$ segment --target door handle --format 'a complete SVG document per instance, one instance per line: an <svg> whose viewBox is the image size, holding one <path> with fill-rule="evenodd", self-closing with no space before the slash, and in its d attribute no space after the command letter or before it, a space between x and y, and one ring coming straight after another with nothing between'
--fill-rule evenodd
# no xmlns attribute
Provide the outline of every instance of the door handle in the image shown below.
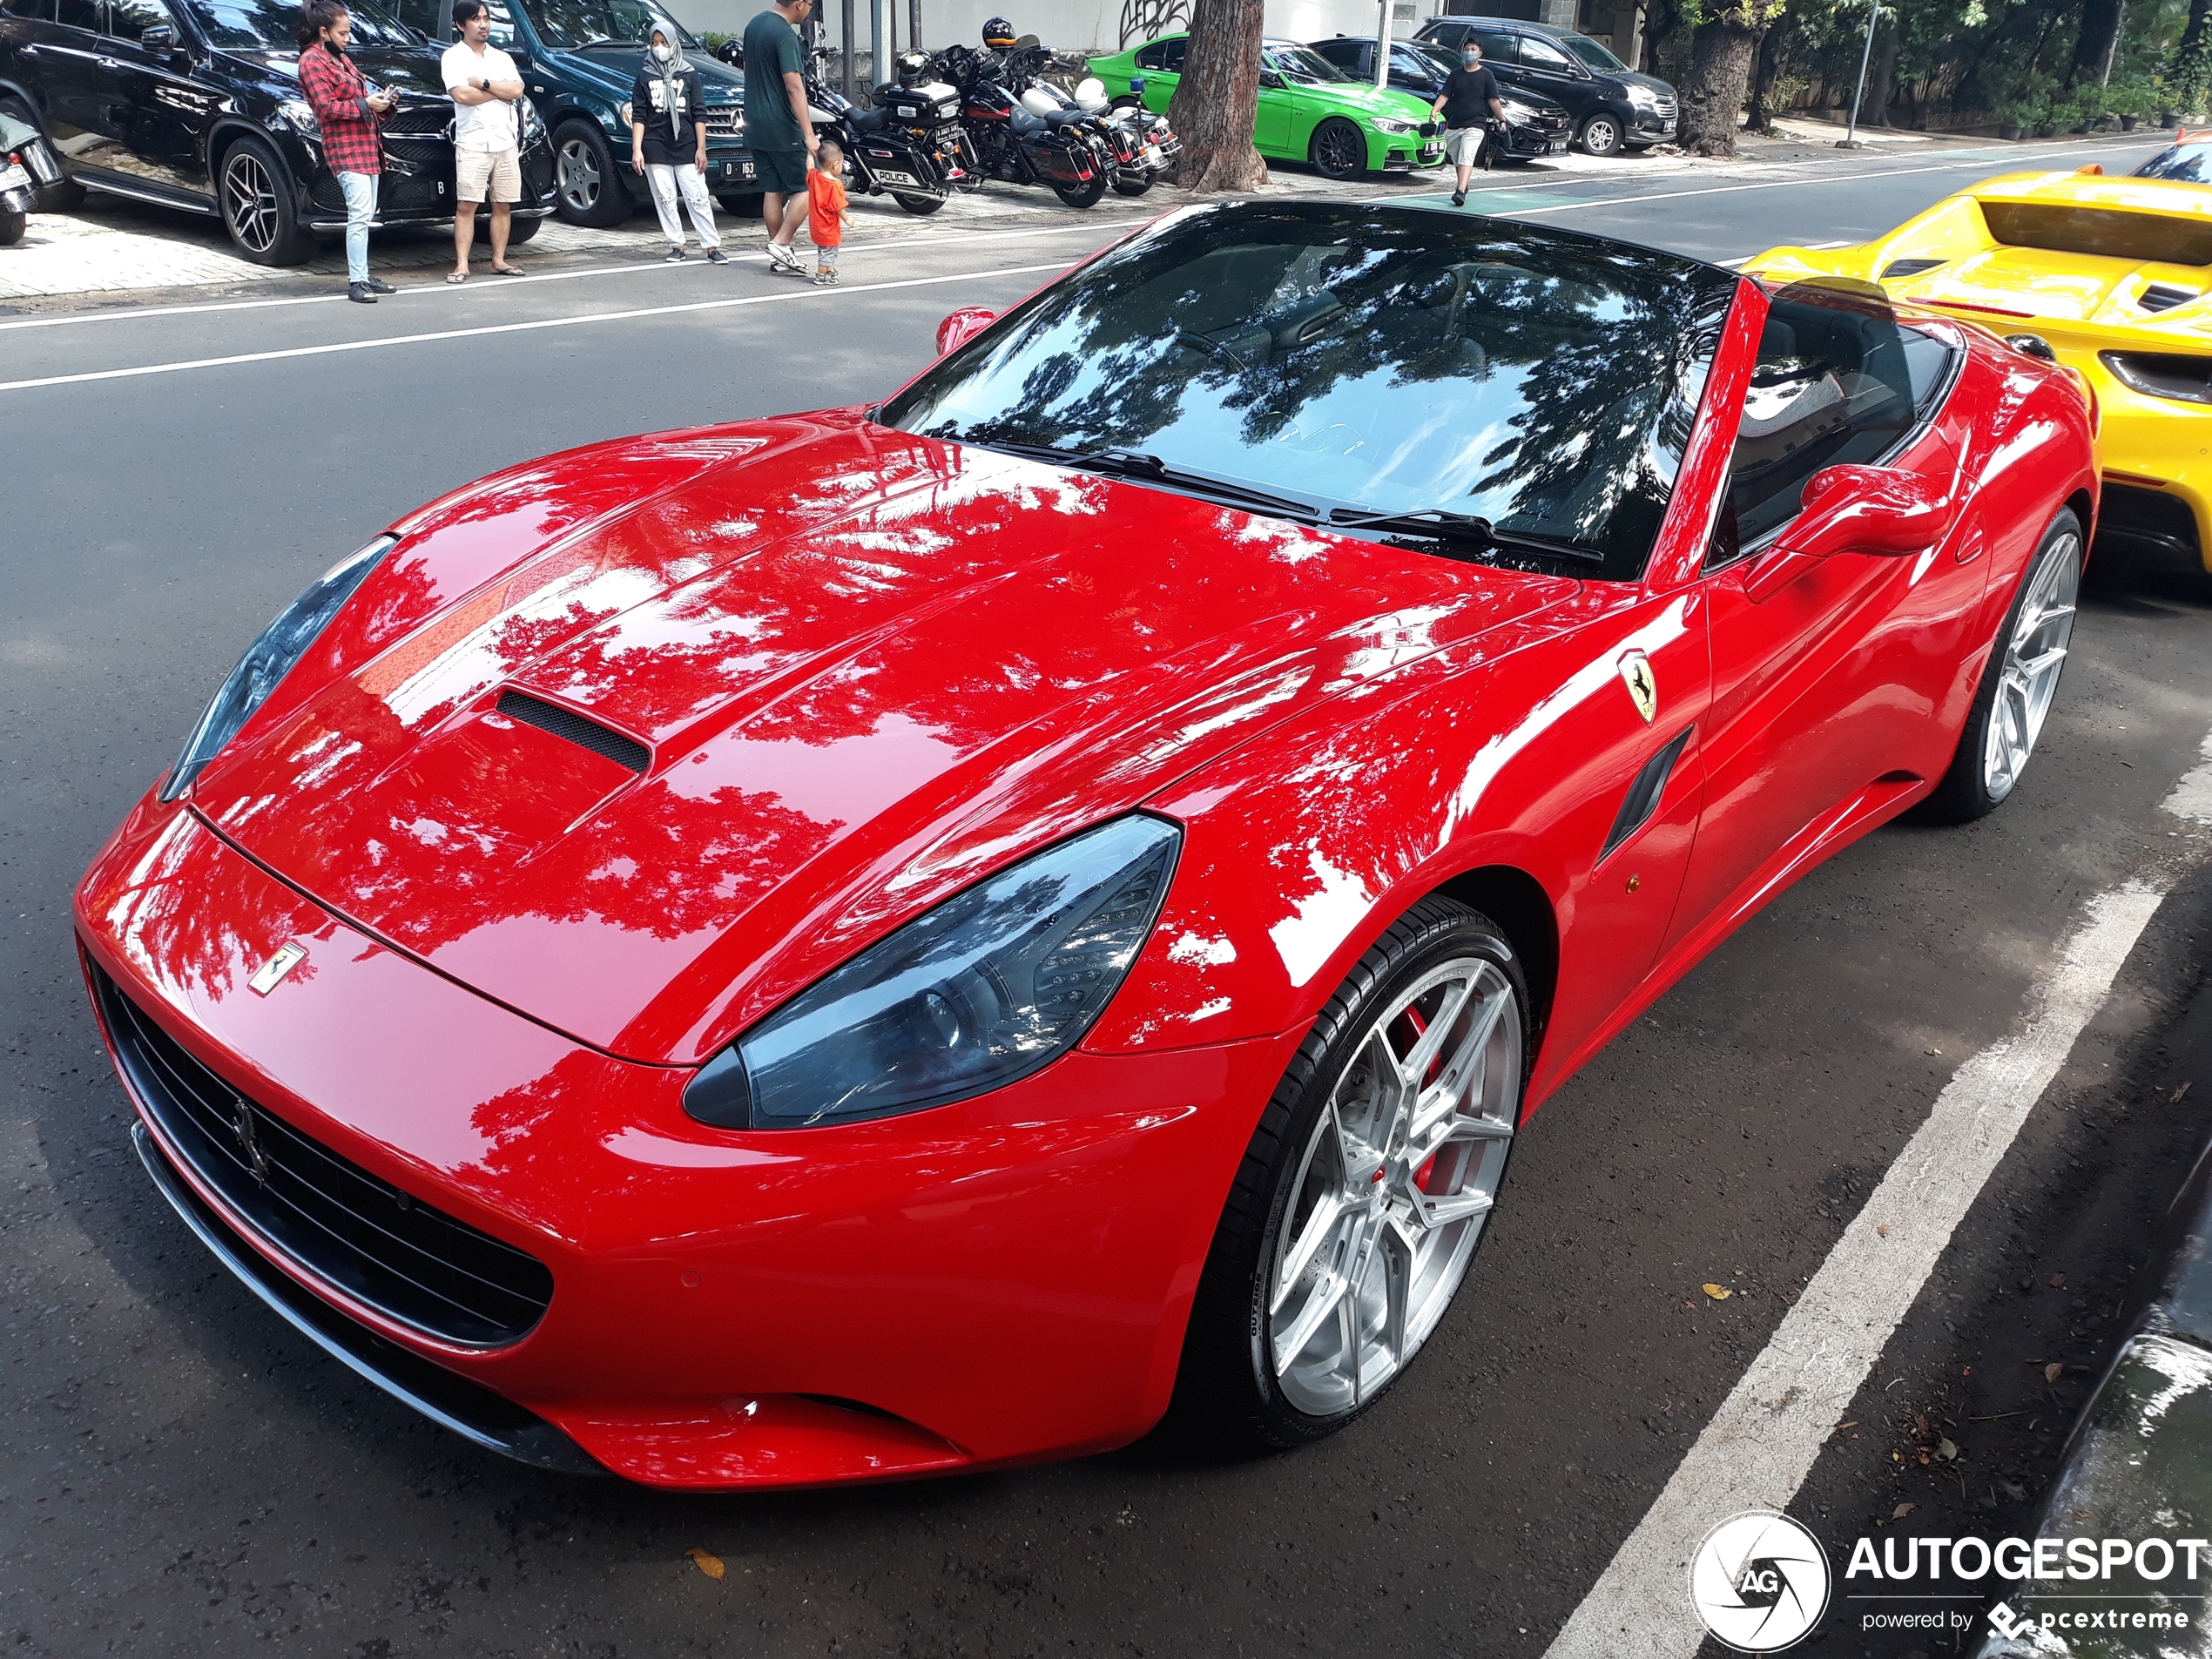
<svg viewBox="0 0 2212 1659"><path fill-rule="evenodd" d="M97 66L105 69L117 69L120 67L118 61L111 57L103 56L95 59Z"/></svg>
<svg viewBox="0 0 2212 1659"><path fill-rule="evenodd" d="M26 57L36 57L40 55L40 48L34 44L25 44L20 47L21 55Z"/></svg>

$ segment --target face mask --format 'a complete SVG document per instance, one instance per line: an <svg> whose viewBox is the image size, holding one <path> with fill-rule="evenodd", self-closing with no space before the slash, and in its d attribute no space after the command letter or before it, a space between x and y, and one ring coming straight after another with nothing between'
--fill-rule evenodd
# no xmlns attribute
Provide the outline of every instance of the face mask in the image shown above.
<svg viewBox="0 0 2212 1659"><path fill-rule="evenodd" d="M665 44L655 44L651 50L656 59L663 63L668 62L673 56L673 49Z"/></svg>
<svg viewBox="0 0 2212 1659"><path fill-rule="evenodd" d="M1481 60L1478 56L1470 54L1463 57L1462 62L1463 67L1468 70L1472 70L1477 67Z"/></svg>

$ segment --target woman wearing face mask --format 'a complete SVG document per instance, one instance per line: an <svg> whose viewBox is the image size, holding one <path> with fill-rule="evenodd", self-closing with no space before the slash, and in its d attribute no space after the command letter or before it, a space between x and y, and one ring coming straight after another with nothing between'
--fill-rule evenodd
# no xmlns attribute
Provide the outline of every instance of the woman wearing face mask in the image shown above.
<svg viewBox="0 0 2212 1659"><path fill-rule="evenodd" d="M1444 121L1447 157L1457 168L1457 183L1452 199L1455 206L1464 206L1473 171L1480 158L1490 118L1503 122L1504 115L1494 77L1482 64L1480 48L1471 38L1462 46L1460 66L1450 71L1432 110Z"/></svg>
<svg viewBox="0 0 2212 1659"><path fill-rule="evenodd" d="M665 28L654 26L645 61L635 80L631 94L632 167L648 179L661 228L671 246L664 262L681 262L687 258L683 220L678 207L678 192L710 263L727 262L714 223L711 199L705 185L706 145L701 77L678 50Z"/></svg>

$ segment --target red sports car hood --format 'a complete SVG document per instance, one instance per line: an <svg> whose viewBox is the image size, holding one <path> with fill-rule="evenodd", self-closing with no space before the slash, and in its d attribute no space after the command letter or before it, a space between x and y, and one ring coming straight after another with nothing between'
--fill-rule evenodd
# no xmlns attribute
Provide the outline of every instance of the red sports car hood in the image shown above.
<svg viewBox="0 0 2212 1659"><path fill-rule="evenodd" d="M758 426L765 447L548 544L273 720L198 784L194 803L228 840L330 907L463 982L590 1043L637 1060L694 1062L840 960L987 871L1065 833L1120 812L1298 708L1574 592L1575 583L1493 571L1327 535L1147 489L846 421ZM382 570L353 603L374 607Z"/></svg>

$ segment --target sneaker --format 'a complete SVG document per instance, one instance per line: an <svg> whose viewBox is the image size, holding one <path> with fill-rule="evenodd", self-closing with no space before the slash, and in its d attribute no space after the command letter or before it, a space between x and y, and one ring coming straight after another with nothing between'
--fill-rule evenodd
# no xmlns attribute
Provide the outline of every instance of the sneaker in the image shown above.
<svg viewBox="0 0 2212 1659"><path fill-rule="evenodd" d="M686 251L682 246L672 246L668 253L663 256L662 262L668 263L684 262L687 258Z"/></svg>
<svg viewBox="0 0 2212 1659"><path fill-rule="evenodd" d="M805 276L805 269L793 248L789 244L779 244L772 240L767 244L770 260L770 273Z"/></svg>
<svg viewBox="0 0 2212 1659"><path fill-rule="evenodd" d="M371 293L377 294L390 294L398 292L393 287L380 280L372 278L365 285Z"/></svg>
<svg viewBox="0 0 2212 1659"><path fill-rule="evenodd" d="M816 272L812 279L815 286L835 286L838 281L838 273L834 268L826 268Z"/></svg>
<svg viewBox="0 0 2212 1659"><path fill-rule="evenodd" d="M349 282L347 298L354 302L372 304L376 302L376 297L370 282Z"/></svg>
<svg viewBox="0 0 2212 1659"><path fill-rule="evenodd" d="M708 262L718 265L728 262L726 254L718 246L708 250L705 256Z"/></svg>
<svg viewBox="0 0 2212 1659"><path fill-rule="evenodd" d="M1465 192L1454 191L1451 197L1452 204L1456 207L1465 206L1466 199Z"/></svg>

